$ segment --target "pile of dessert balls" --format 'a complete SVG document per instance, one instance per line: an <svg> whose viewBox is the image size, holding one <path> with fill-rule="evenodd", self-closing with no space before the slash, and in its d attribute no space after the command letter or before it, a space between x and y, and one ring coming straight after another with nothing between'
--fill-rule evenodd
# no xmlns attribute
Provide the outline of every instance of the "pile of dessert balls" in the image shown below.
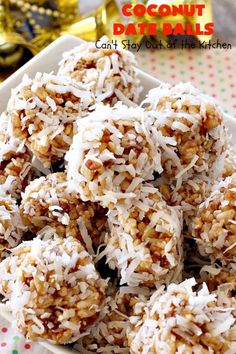
<svg viewBox="0 0 236 354"><path fill-rule="evenodd" d="M0 291L5 310L12 313L16 327L30 340L48 340L60 344L69 344L80 353L118 353L145 354L236 353L236 152L230 145L230 137L224 125L224 115L215 100L201 93L188 82L173 86L164 83L149 91L139 106L142 84L139 79L133 54L124 50L96 49L94 43L85 43L64 54L57 73L37 73L34 78L24 77L21 83L13 90L5 112L1 114L0 137Z"/></svg>

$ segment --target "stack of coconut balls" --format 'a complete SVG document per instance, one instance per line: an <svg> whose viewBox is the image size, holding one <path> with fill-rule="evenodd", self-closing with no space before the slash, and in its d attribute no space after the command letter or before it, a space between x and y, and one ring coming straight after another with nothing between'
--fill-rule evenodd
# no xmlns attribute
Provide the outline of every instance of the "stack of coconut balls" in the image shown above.
<svg viewBox="0 0 236 354"><path fill-rule="evenodd" d="M64 54L57 74L37 73L34 78L24 77L20 85L13 90L5 112L1 115L0 148L1 167L0 176L0 288L5 310L12 313L16 327L30 340L46 340L60 344L69 344L80 353L175 354L236 353L236 152L228 143L222 110L212 98L202 94L188 82L174 86L163 84L151 90L139 106L141 85L137 75L135 58L132 53L122 50L96 49L94 43L86 43Z"/></svg>

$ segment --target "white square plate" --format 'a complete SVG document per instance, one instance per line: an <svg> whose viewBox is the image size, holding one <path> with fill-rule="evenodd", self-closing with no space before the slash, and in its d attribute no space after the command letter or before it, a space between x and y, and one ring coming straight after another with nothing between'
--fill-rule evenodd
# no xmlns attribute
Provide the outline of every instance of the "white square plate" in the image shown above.
<svg viewBox="0 0 236 354"><path fill-rule="evenodd" d="M50 72L52 71L57 72L58 67L58 63L61 59L64 52L70 50L76 45L80 45L83 41L74 36L68 35L64 35L55 41L28 62L6 80L0 85L0 113L6 109L7 103L11 93L11 89L16 87L21 81L24 74L33 77L38 72ZM138 74L144 88L142 93L141 100L142 100L150 89L160 85L160 81L140 70L138 70ZM54 345L48 342L39 342L47 349L56 354L71 354L73 351L62 346ZM236 117L235 119L229 115L225 115L226 125L230 134L232 135L232 141L235 145L236 137ZM11 321L10 316L1 311L1 314L7 319Z"/></svg>

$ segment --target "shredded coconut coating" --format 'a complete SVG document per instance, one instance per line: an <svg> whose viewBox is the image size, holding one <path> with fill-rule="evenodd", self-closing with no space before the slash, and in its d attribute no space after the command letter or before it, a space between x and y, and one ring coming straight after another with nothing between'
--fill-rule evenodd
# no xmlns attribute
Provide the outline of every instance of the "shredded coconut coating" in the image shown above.
<svg viewBox="0 0 236 354"><path fill-rule="evenodd" d="M13 157L20 153L25 153L26 149L24 145L20 140L13 137L12 134L11 128L10 119L6 112L3 112L0 117L0 123L1 121L0 130L0 161L10 160Z"/></svg>
<svg viewBox="0 0 236 354"><path fill-rule="evenodd" d="M66 175L64 172L50 174L45 177L41 177L31 182L26 188L25 193L22 194L22 200L20 208L22 219L25 225L27 225L32 232L36 233L45 227L49 226L55 229L57 234L61 237L72 236L80 240L86 247L90 254L93 250L93 246L98 246L102 241L106 227L106 210L96 203L86 202L81 201L76 193L70 191Z"/></svg>
<svg viewBox="0 0 236 354"><path fill-rule="evenodd" d="M196 173L203 172L210 172L217 178L223 165L224 153L226 146L226 134L223 119L223 113L215 101L210 97L202 94L189 83L181 83L175 86L164 84L154 89L150 90L142 105L155 119L155 126L157 130L157 140L162 148L162 161L165 177L172 179L176 179L180 185L182 180L186 180Z"/></svg>
<svg viewBox="0 0 236 354"><path fill-rule="evenodd" d="M155 181L155 184L159 189L167 203L172 206L180 206L183 213L184 224L191 230L192 219L196 216L199 205L204 202L206 198L210 195L212 188L213 188L214 180L205 173L201 173L199 174L195 174L193 177L186 181L183 181L182 184L178 187L174 184L169 184L167 180L162 179Z"/></svg>
<svg viewBox="0 0 236 354"><path fill-rule="evenodd" d="M210 292L216 291L220 296L221 293L224 297L225 302L228 301L230 307L230 301L236 301L236 272L235 274L236 267L234 263L232 268L231 266L226 267L222 267L214 265L208 265L203 266L200 272L201 278L207 285ZM228 296L230 300L227 300Z"/></svg>
<svg viewBox="0 0 236 354"><path fill-rule="evenodd" d="M9 250L17 245L21 242L24 229L20 216L20 212L15 199L10 195L5 193L1 191L0 198L0 261L7 256Z"/></svg>
<svg viewBox="0 0 236 354"><path fill-rule="evenodd" d="M90 333L79 340L74 347L79 353L85 353L83 354L91 353L118 354L116 353L125 354L129 354L129 350L127 341L126 332L130 325L129 318L133 313L133 309L136 303L146 300L146 296L147 292L142 293L141 289L126 287L121 287L119 291L106 298L106 305L100 313L98 322L91 328Z"/></svg>
<svg viewBox="0 0 236 354"><path fill-rule="evenodd" d="M25 187L30 181L33 176L33 172L31 163L31 159L28 154L22 154L8 161L3 161L0 165L0 185L4 185L5 190L9 192L15 198L19 199L22 191L24 191Z"/></svg>
<svg viewBox="0 0 236 354"><path fill-rule="evenodd" d="M223 353L232 354L236 352L236 342L235 337L236 329L234 308L225 306L217 295L208 291L206 284L203 284L202 288L199 292L192 291L197 282L192 278L177 285L173 284L169 285L165 292L158 290L152 296L147 305L142 303L136 304L135 308L136 316L131 317L132 327L128 334L128 340L131 354L155 354L159 353L172 354L178 353L187 354L206 354Z"/></svg>
<svg viewBox="0 0 236 354"><path fill-rule="evenodd" d="M122 101L129 104L129 100L138 103L140 93L142 90L141 85L136 72L137 63L134 55L130 52L125 50L112 48L113 49L97 49L94 43L85 43L63 54L63 58L59 65L60 65L58 75L67 76L78 82L86 85L95 96L96 102L103 102L106 104L114 105L118 101ZM100 41L106 42L108 40L104 37Z"/></svg>
<svg viewBox="0 0 236 354"><path fill-rule="evenodd" d="M75 190L79 193L82 200L98 201L105 207L111 208L118 200L122 199L133 198L143 181L153 179L153 174L154 170L162 171L160 163L160 155L158 145L155 145L152 135L152 124L141 108L129 108L121 104L118 104L112 108L108 106L97 105L95 111L78 123L78 134L74 137L73 142L69 151L66 155L68 178L73 185Z"/></svg>
<svg viewBox="0 0 236 354"><path fill-rule="evenodd" d="M211 195L200 206L196 218L194 218L192 226L193 236L196 240L198 244L199 250L202 255L209 255L212 260L220 260L224 265L236 260L235 252L236 242L236 174L235 174L218 183L214 186Z"/></svg>
<svg viewBox="0 0 236 354"><path fill-rule="evenodd" d="M41 73L37 73L34 79L30 79L25 75L20 85L13 90L11 97L8 103L7 111L12 125L12 132L14 137L23 141L35 156L43 163L45 167L50 167L51 164L61 158L69 148L76 130L76 126L75 121L80 118L87 110L89 106L94 103L94 99L84 86L78 83L74 83L68 78L62 77L58 77L52 74Z"/></svg>
<svg viewBox="0 0 236 354"><path fill-rule="evenodd" d="M4 113L2 113L0 119L1 123L0 130L0 185L4 185L4 190L10 193L15 198L19 199L20 194L28 183L32 176L32 166L31 162L32 158L28 150L20 140L13 137L10 130L10 121L8 116Z"/></svg>
<svg viewBox="0 0 236 354"><path fill-rule="evenodd" d="M223 178L225 178L231 176L235 173L236 173L236 148L233 146L231 146L226 152L226 157L225 157L223 173Z"/></svg>
<svg viewBox="0 0 236 354"><path fill-rule="evenodd" d="M56 343L63 344L76 341L97 319L100 312L104 305L105 298L104 294L106 286L106 281L102 280L96 271L91 258L80 242L72 237L65 239L58 238L47 240L42 240L37 237L31 241L24 242L12 251L12 255L0 264L0 291L8 300L7 305L11 310L18 329L30 340L50 340Z"/></svg>
<svg viewBox="0 0 236 354"><path fill-rule="evenodd" d="M141 188L140 194L132 200L132 205L127 208L122 203L117 205L108 215L108 219L110 228L110 232L106 234L105 240L106 248L101 254L106 254L108 265L113 269L118 269L120 277L120 283L121 285L126 283L131 286L147 286L151 288L157 287L162 283L168 283L172 281L180 281L183 263L182 256L182 235L181 237L182 226L181 213L172 207L168 206L157 189L148 184L144 184Z"/></svg>

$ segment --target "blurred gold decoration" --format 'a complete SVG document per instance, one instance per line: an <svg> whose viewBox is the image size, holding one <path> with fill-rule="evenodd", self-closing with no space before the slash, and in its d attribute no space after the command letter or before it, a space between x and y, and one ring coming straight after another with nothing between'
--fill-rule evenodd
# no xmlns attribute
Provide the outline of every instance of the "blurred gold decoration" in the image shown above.
<svg viewBox="0 0 236 354"><path fill-rule="evenodd" d="M13 11L15 11L15 17L19 20L19 25L18 30L20 31L19 27L23 24L22 20L27 22L31 28L32 36L35 36L39 31L49 27L51 29L59 25L63 25L71 23L78 14L78 0L52 0L48 1L44 0L39 0L35 1L29 0L10 0L10 4Z"/></svg>
<svg viewBox="0 0 236 354"><path fill-rule="evenodd" d="M83 17L76 18L71 24L58 26L57 28L51 29L44 28L41 33L32 40L32 43L37 46L41 49L57 38L61 35L65 34L69 34L77 36L84 40L89 41L95 41L104 35L107 35L110 40L113 36L113 22L123 22L121 18L119 10L115 0L105 0L102 4L98 9L87 15ZM119 36L118 40L122 40L122 36Z"/></svg>
<svg viewBox="0 0 236 354"><path fill-rule="evenodd" d="M212 4L212 0L196 1L197 0L194 1L192 0L192 3L203 3L205 4L205 8L203 12L203 16L194 16L193 18L189 18L185 20L187 21L193 25L197 24L195 23L200 23L201 27L204 28L205 24L208 23L213 22L213 15ZM208 35L198 35L196 36L199 41L209 41L212 37L211 35L207 36Z"/></svg>
<svg viewBox="0 0 236 354"><path fill-rule="evenodd" d="M46 3L48 1L46 0L29 0L27 1L28 3L34 5L32 4L40 5L40 6Z"/></svg>
<svg viewBox="0 0 236 354"><path fill-rule="evenodd" d="M110 40L113 36L113 22L122 22L121 16L116 1L112 0L105 0L98 8L98 9L74 22L74 23L66 28L62 29L62 34L67 33L77 36L87 41L95 41L102 37L103 35L107 35Z"/></svg>
<svg viewBox="0 0 236 354"><path fill-rule="evenodd" d="M72 20L77 16L78 16L78 7L79 5L78 0L56 0L56 6L59 13L59 17L61 17L63 18L63 23L68 22L68 23ZM60 15L61 13L61 16Z"/></svg>
<svg viewBox="0 0 236 354"><path fill-rule="evenodd" d="M57 34L57 30L52 27L58 27L58 23L65 25L71 23L78 14L78 0L0 0L0 82L8 76L21 65L42 49L30 41L39 31L46 27L51 27L49 28Z"/></svg>
<svg viewBox="0 0 236 354"><path fill-rule="evenodd" d="M23 36L16 32L14 28L14 21L9 11L9 4L7 0L0 0L0 66L1 72L0 81L4 80L6 75L3 69L10 68L16 66L21 59L24 53L24 48L29 49L34 56L38 51L38 50L33 44L26 41Z"/></svg>

